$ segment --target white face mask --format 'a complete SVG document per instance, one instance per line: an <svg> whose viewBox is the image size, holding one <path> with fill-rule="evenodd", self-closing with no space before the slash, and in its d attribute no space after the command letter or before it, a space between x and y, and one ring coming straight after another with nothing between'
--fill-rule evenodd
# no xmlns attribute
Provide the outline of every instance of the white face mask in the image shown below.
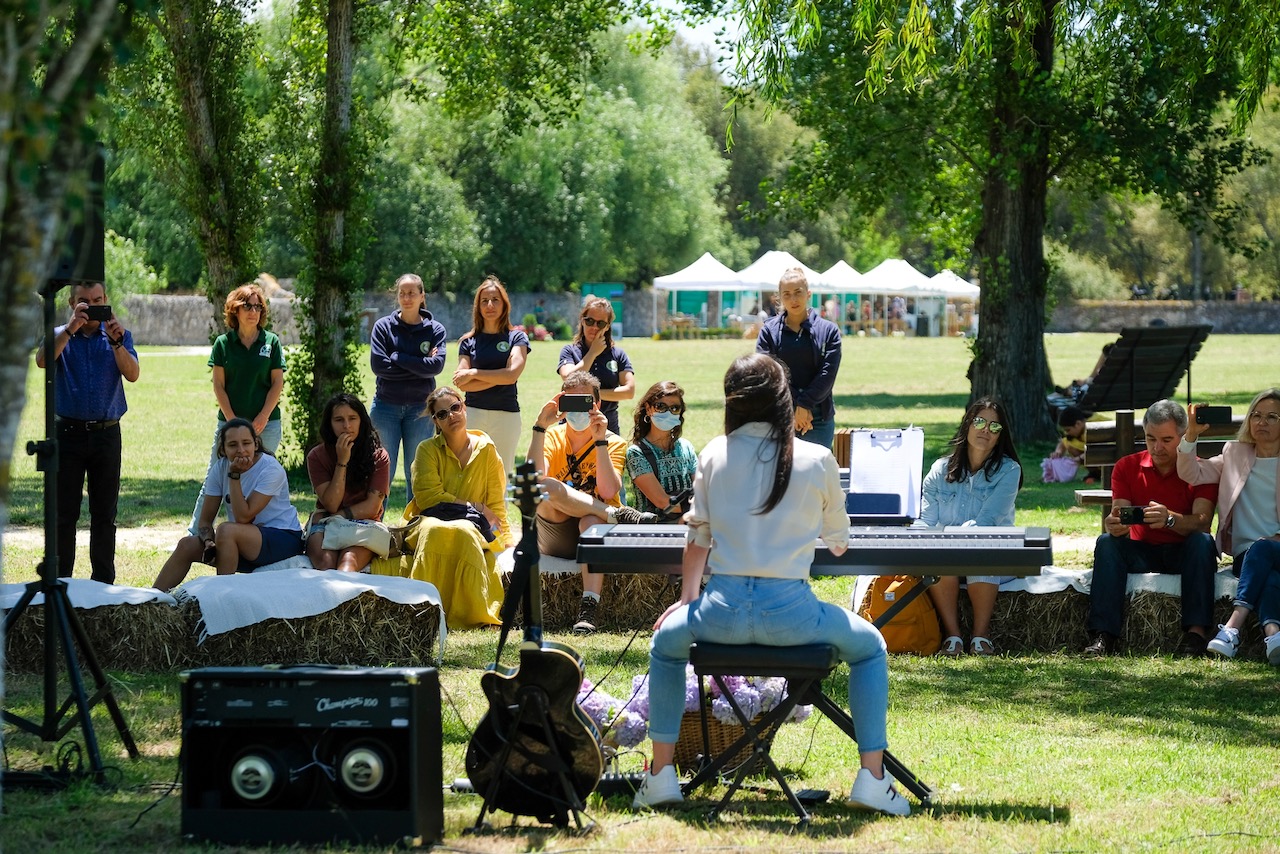
<svg viewBox="0 0 1280 854"><path fill-rule="evenodd" d="M590 428L591 424L591 412L571 412L564 415L566 421L573 430L580 432L584 432Z"/></svg>
<svg viewBox="0 0 1280 854"><path fill-rule="evenodd" d="M681 416L675 414L670 412L660 412L651 415L651 421L654 426L661 430L669 432L681 424Z"/></svg>

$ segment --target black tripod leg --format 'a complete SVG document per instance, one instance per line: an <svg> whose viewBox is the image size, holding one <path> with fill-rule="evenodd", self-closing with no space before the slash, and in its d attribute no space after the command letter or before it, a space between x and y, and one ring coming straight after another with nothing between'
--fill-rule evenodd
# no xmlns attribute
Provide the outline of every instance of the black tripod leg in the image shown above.
<svg viewBox="0 0 1280 854"><path fill-rule="evenodd" d="M112 688L98 660L86 631L67 598L65 605L66 613L66 621L79 645L80 655L95 681L97 692L91 705L95 704L99 696L106 707L130 757L134 759L139 758L139 752L115 696ZM62 597L67 597L65 585L60 586Z"/></svg>
<svg viewBox="0 0 1280 854"><path fill-rule="evenodd" d="M86 750L95 782L101 784L105 782L105 769L90 713L91 706L86 695L82 675L79 668L69 621L70 603L66 596L65 584L59 584L52 595L45 598L46 618L58 622L71 686L71 697L68 702L74 701L85 741ZM74 716L63 724L58 733L59 738L75 726L78 720Z"/></svg>

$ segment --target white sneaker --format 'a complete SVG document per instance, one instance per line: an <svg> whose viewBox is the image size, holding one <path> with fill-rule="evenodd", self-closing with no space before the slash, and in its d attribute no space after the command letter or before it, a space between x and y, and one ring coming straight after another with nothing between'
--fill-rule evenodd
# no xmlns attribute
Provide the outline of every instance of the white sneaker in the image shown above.
<svg viewBox="0 0 1280 854"><path fill-rule="evenodd" d="M1240 640L1238 630L1220 625L1217 634L1206 645L1207 651L1228 658L1234 658L1237 652Z"/></svg>
<svg viewBox="0 0 1280 854"><path fill-rule="evenodd" d="M1280 632L1264 638L1264 646L1268 662L1273 666L1280 667Z"/></svg>
<svg viewBox="0 0 1280 854"><path fill-rule="evenodd" d="M863 768L858 771L847 804L854 808L873 811L896 816L908 816L910 812L909 802L895 789L893 777L886 772L883 779L876 779L869 769Z"/></svg>
<svg viewBox="0 0 1280 854"><path fill-rule="evenodd" d="M637 809L679 803L684 801L674 765L668 765L656 774L646 774L640 787L634 797L632 806Z"/></svg>

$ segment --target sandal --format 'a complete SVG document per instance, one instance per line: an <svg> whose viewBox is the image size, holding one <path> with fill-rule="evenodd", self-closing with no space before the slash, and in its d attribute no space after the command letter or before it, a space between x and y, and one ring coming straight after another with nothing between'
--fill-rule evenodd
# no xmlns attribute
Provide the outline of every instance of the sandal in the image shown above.
<svg viewBox="0 0 1280 854"><path fill-rule="evenodd" d="M993 644L988 638L979 636L972 638L970 645L970 653L974 655L985 656L992 656L996 654L996 649Z"/></svg>
<svg viewBox="0 0 1280 854"><path fill-rule="evenodd" d="M955 636L949 636L943 641L940 649L938 655L946 657L960 657L964 652L964 644L962 638Z"/></svg>

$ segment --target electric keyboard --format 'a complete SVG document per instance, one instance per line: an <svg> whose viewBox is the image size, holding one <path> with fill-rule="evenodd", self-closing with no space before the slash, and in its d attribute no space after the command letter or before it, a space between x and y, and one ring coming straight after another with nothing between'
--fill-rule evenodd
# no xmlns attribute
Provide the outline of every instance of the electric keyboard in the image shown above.
<svg viewBox="0 0 1280 854"><path fill-rule="evenodd" d="M951 527L939 528L851 527L849 549L838 557L832 554L821 541L815 541L815 556L811 575L996 575L1019 576L1038 575L1042 567L1053 565L1050 529L1040 527ZM676 574L680 573L687 528L681 525L622 525L596 524L587 529L580 537L576 559L595 573L647 573Z"/></svg>

